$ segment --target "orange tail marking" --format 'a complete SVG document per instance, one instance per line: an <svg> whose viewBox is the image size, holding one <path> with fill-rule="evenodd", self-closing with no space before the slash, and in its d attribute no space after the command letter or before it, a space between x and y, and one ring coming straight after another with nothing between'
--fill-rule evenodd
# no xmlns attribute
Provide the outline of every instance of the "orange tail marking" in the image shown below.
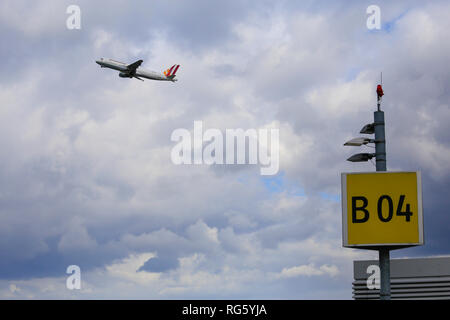
<svg viewBox="0 0 450 320"><path fill-rule="evenodd" d="M172 75L172 70L178 65L173 65L173 66L165 71L164 70L164 75L167 77L169 77L175 74L175 73L178 68L177 68L173 74Z"/></svg>

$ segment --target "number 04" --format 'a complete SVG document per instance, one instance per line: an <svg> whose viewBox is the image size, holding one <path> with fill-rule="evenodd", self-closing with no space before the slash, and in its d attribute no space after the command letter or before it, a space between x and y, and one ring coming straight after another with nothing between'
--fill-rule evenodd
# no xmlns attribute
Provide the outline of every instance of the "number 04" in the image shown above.
<svg viewBox="0 0 450 320"><path fill-rule="evenodd" d="M388 195L382 195L378 200L377 207L377 211L380 221L384 222L388 222L392 219L393 215L393 202L392 198ZM405 198L405 195L400 195L396 213L397 216L405 216L405 220L406 222L410 222L410 218L413 213L411 212L410 208L410 204L406 204L406 211L403 212L402 210ZM386 218L383 216L383 202L385 199L388 203L388 210L389 208L388 214Z"/></svg>

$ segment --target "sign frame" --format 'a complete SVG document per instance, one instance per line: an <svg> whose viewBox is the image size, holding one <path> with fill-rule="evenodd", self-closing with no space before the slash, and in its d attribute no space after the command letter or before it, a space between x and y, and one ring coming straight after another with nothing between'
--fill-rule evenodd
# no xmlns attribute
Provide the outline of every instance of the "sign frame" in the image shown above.
<svg viewBox="0 0 450 320"><path fill-rule="evenodd" d="M342 215L342 239L343 247L362 249L377 249L389 247L391 249L397 249L414 246L424 245L424 235L423 212L422 184L421 171L373 171L371 172L349 172L341 173L341 193ZM418 242L390 243L371 243L349 244L348 239L348 230L347 183L347 175L366 174L374 174L378 175L385 174L391 174L393 173L416 173L417 187L417 208L418 238Z"/></svg>

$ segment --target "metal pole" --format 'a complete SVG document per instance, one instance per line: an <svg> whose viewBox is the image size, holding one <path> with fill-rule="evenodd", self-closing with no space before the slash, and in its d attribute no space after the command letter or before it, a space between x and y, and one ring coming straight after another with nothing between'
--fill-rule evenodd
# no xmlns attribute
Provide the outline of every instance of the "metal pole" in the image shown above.
<svg viewBox="0 0 450 320"><path fill-rule="evenodd" d="M386 171L386 158L385 135L385 131L384 112L379 110L379 111L374 112L375 140L376 165L376 171Z"/></svg>
<svg viewBox="0 0 450 320"><path fill-rule="evenodd" d="M384 112L380 110L380 99L378 99L378 110L374 112L375 140L376 166L376 171L387 171L386 160L385 130ZM380 284L380 300L390 300L390 251L389 247L383 247L379 249Z"/></svg>
<svg viewBox="0 0 450 320"><path fill-rule="evenodd" d="M389 248L380 248L379 251L379 256L380 278L380 300L390 300L390 252Z"/></svg>

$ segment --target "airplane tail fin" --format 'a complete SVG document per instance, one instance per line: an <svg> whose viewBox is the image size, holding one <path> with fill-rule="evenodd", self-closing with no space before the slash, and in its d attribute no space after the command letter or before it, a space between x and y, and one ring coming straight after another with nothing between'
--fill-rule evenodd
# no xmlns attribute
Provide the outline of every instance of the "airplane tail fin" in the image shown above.
<svg viewBox="0 0 450 320"><path fill-rule="evenodd" d="M173 65L173 66L165 71L164 70L164 74L169 80L176 81L174 78L178 69L181 66L179 65Z"/></svg>

